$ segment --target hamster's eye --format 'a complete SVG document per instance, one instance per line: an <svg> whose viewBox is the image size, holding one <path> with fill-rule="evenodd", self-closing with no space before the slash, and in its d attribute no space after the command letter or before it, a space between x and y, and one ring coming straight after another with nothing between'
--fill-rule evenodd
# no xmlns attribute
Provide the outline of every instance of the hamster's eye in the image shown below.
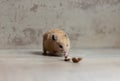
<svg viewBox="0 0 120 81"><path fill-rule="evenodd" d="M63 46L61 45L58 46L61 48L63 48Z"/></svg>
<svg viewBox="0 0 120 81"><path fill-rule="evenodd" d="M56 41L57 40L57 36L56 35L52 35L52 40Z"/></svg>

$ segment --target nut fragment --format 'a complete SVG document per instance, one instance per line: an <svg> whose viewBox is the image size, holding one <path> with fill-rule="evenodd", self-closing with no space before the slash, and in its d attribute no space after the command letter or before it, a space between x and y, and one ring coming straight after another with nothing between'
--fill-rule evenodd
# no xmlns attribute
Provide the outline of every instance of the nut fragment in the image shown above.
<svg viewBox="0 0 120 81"><path fill-rule="evenodd" d="M82 61L82 58L79 58L73 57L72 60L74 63L78 63L81 59Z"/></svg>
<svg viewBox="0 0 120 81"><path fill-rule="evenodd" d="M70 57L69 59L68 57L63 60L65 61L70 61Z"/></svg>
<svg viewBox="0 0 120 81"><path fill-rule="evenodd" d="M65 58L64 61L70 61L70 58Z"/></svg>

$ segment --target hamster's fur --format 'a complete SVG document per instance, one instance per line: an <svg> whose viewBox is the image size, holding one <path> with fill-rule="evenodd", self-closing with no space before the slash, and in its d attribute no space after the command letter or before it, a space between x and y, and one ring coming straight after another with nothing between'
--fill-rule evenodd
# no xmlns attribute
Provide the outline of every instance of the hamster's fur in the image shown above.
<svg viewBox="0 0 120 81"><path fill-rule="evenodd" d="M63 30L59 29L54 29L49 31L48 30L45 34L44 32L43 39L43 50L44 54L43 52L44 55L48 55L63 56L64 54L65 57L69 55L70 43L69 37L68 36Z"/></svg>

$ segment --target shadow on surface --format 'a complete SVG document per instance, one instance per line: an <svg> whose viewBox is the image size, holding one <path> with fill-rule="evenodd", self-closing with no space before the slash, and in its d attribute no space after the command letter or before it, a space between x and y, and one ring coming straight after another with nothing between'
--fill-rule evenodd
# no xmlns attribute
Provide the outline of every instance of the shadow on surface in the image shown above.
<svg viewBox="0 0 120 81"><path fill-rule="evenodd" d="M49 53L50 54L43 54L43 52L41 51L33 51L29 52L30 54L37 55L47 56L54 57L62 57L64 55L57 55Z"/></svg>
<svg viewBox="0 0 120 81"><path fill-rule="evenodd" d="M38 55L43 55L43 52L41 51L32 51L28 53L31 53L29 54Z"/></svg>

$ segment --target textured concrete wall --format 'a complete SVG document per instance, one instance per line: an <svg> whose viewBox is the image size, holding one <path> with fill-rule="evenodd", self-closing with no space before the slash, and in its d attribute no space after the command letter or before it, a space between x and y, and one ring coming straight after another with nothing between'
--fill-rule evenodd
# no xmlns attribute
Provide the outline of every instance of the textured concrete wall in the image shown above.
<svg viewBox="0 0 120 81"><path fill-rule="evenodd" d="M0 0L0 48L41 48L42 44L42 34L46 31L53 28L59 28L63 29L69 34L71 41L72 47L78 48L79 47L85 48L86 47L120 47L120 0Z"/></svg>

